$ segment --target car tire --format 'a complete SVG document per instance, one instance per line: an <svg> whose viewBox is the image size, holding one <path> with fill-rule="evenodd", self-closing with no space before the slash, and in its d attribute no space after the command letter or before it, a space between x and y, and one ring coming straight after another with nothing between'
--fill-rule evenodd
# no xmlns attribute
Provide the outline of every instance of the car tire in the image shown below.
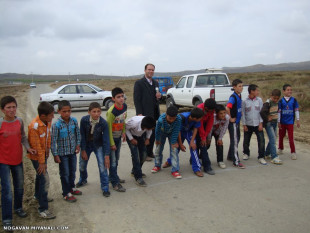
<svg viewBox="0 0 310 233"><path fill-rule="evenodd" d="M112 99L108 99L104 104L104 105L107 111L111 106L113 106L114 102L113 103Z"/></svg>
<svg viewBox="0 0 310 233"><path fill-rule="evenodd" d="M175 104L172 98L170 97L169 96L166 100L166 108L170 107L171 106L177 107L178 108Z"/></svg>
<svg viewBox="0 0 310 233"><path fill-rule="evenodd" d="M58 106L59 102L53 102L52 104L54 108L54 113L58 113Z"/></svg>
<svg viewBox="0 0 310 233"><path fill-rule="evenodd" d="M194 103L195 108L196 107L203 102L199 101L201 100L196 100Z"/></svg>

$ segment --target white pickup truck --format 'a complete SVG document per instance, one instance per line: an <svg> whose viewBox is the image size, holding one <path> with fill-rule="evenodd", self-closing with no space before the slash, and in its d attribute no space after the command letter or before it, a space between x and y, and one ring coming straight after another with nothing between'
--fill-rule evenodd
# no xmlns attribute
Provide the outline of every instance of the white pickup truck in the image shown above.
<svg viewBox="0 0 310 233"><path fill-rule="evenodd" d="M214 98L218 104L226 104L231 94L233 93L232 86L226 73L220 72L214 70L206 73L192 74L181 77L177 84L173 87L168 90L167 94L166 107L173 106L180 107L185 106L192 107L204 102L207 98ZM245 99L248 95L248 90L247 86L244 86L242 94L242 99Z"/></svg>

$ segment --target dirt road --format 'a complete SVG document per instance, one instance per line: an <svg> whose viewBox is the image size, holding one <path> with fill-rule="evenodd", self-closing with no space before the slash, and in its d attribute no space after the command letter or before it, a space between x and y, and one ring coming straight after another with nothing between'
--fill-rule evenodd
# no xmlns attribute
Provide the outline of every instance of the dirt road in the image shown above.
<svg viewBox="0 0 310 233"><path fill-rule="evenodd" d="M263 232L283 233L300 232L309 232L310 226L309 218L310 214L310 177L309 172L310 162L309 153L310 149L309 145L297 143L298 160L292 161L289 157L287 142L285 154L280 157L284 161L284 165L280 166L269 164L265 166L258 164L253 152L253 157L244 163L247 167L244 171L232 167L231 163L227 163L227 169L221 169L217 167L214 145L210 150L210 156L216 175L212 176L205 174L204 178L199 178L194 175L188 162L189 152L180 154L180 166L183 179L177 180L172 177L168 168L157 174L151 174L152 162L146 162L143 167L143 172L148 176L145 180L148 184L147 188L138 187L130 175L131 167L131 161L130 152L127 145L123 143L118 171L121 178L126 179L127 192L119 193L112 190L109 198L103 197L100 188L98 171L95 156L91 156L88 168L89 174L88 185L81 188L83 195L78 197L78 202L71 204L62 200L60 179L58 173L58 167L50 157L47 165L51 181L49 195L55 199L50 206L57 216L56 220L43 221L38 218L36 211L37 206L34 202L29 207L32 214L22 225L28 225L69 226L68 232L222 232L242 232L246 233ZM34 117L39 93L51 91L49 85L38 85L37 89L30 90L27 112L27 119ZM86 110L74 110L72 115L78 119L87 114ZM224 140L224 153L226 158L229 141L227 133ZM251 146L251 150L256 152L257 148L254 136ZM134 116L134 110L129 110L128 117ZM164 158L167 158L169 150L165 149ZM102 116L105 117L106 111L102 111ZM238 152L242 154L241 145ZM77 180L80 175L77 170Z"/></svg>

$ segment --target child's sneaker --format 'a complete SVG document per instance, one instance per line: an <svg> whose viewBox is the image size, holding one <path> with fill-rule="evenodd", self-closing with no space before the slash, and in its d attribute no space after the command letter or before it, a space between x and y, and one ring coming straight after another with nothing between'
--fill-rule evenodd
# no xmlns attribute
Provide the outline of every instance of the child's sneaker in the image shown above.
<svg viewBox="0 0 310 233"><path fill-rule="evenodd" d="M292 161L293 160L297 160L297 156L296 153L292 153L291 156Z"/></svg>
<svg viewBox="0 0 310 233"><path fill-rule="evenodd" d="M177 179L181 179L182 177L178 171L173 172L171 173L173 177Z"/></svg>
<svg viewBox="0 0 310 233"><path fill-rule="evenodd" d="M163 168L167 168L171 166L171 164L167 161L166 161L163 166Z"/></svg>
<svg viewBox="0 0 310 233"><path fill-rule="evenodd" d="M241 163L237 163L239 164L233 164L233 166L238 168L241 169L245 169L245 166Z"/></svg>
<svg viewBox="0 0 310 233"><path fill-rule="evenodd" d="M76 184L76 188L82 187L83 186L87 184L87 182L85 179L84 181L80 181Z"/></svg>
<svg viewBox="0 0 310 233"><path fill-rule="evenodd" d="M223 162L218 162L218 166L223 169L227 168L226 167L225 163Z"/></svg>
<svg viewBox="0 0 310 233"><path fill-rule="evenodd" d="M39 212L39 216L42 218L47 219L54 219L57 217L48 210L44 210L46 211Z"/></svg>
<svg viewBox="0 0 310 233"><path fill-rule="evenodd" d="M64 200L68 202L72 203L77 201L75 197L70 193L67 194L67 195L63 197Z"/></svg>
<svg viewBox="0 0 310 233"><path fill-rule="evenodd" d="M151 170L152 173L156 173L160 171L161 168L156 166Z"/></svg>
<svg viewBox="0 0 310 233"><path fill-rule="evenodd" d="M276 157L270 161L272 162L271 163L275 164L280 165L283 163L279 158L280 157Z"/></svg>
<svg viewBox="0 0 310 233"><path fill-rule="evenodd" d="M265 155L264 159L265 157L265 160L271 160L272 159L271 155Z"/></svg>
<svg viewBox="0 0 310 233"><path fill-rule="evenodd" d="M105 197L109 197L110 196L110 192L108 191L103 191L103 196Z"/></svg>
<svg viewBox="0 0 310 233"><path fill-rule="evenodd" d="M243 154L243 160L248 160L249 158L250 157L246 154Z"/></svg>
<svg viewBox="0 0 310 233"><path fill-rule="evenodd" d="M282 149L278 149L278 153L276 154L281 155L283 154L283 150Z"/></svg>
<svg viewBox="0 0 310 233"><path fill-rule="evenodd" d="M82 195L82 192L75 188L72 188L70 192L72 195Z"/></svg>
<svg viewBox="0 0 310 233"><path fill-rule="evenodd" d="M143 178L140 178L136 180L137 185L141 186L142 187L146 187L147 185L145 181L144 182Z"/></svg>
<svg viewBox="0 0 310 233"><path fill-rule="evenodd" d="M125 192L126 190L120 183L116 185L112 188L116 191L121 192Z"/></svg>
<svg viewBox="0 0 310 233"><path fill-rule="evenodd" d="M258 160L260 164L265 165L267 165L267 163L264 158L259 158Z"/></svg>

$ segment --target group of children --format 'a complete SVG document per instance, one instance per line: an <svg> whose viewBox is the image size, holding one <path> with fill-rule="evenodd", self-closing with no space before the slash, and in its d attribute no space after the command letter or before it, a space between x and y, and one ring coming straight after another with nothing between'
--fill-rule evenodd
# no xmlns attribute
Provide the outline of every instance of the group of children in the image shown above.
<svg viewBox="0 0 310 233"><path fill-rule="evenodd" d="M59 164L59 170L63 199L68 202L76 202L76 195L83 195L78 188L87 184L87 166L91 153L95 153L99 170L101 188L104 197L110 197L109 182L114 190L120 192L127 191L122 185L125 181L119 178L117 170L122 142L127 141L132 156L132 169L131 173L138 185L143 187L148 186L144 180L146 176L141 170L146 157L146 147L150 142L152 131L155 127L155 165L150 172L157 173L163 168L171 167L171 173L174 178L181 179L179 160L179 151L186 151L185 139L188 143L190 154L190 162L194 173L199 177L203 177L202 166L205 173L215 175L208 153L212 137L215 139L218 166L222 169L226 168L223 158L223 138L228 128L230 136L230 144L227 159L233 161L233 166L240 168L246 168L240 161L238 153L238 145L240 138L240 121L242 121L244 131L243 154L243 160L249 159L250 153L249 147L252 134L256 133L258 144L258 161L262 164L267 164L265 158L270 157L273 164L283 164L277 155L276 144L277 126L279 126L279 148L278 153L283 151L283 139L287 130L293 159L297 159L293 137L293 128L295 117L300 128L299 118L298 103L292 95L292 88L287 84L283 86L284 97L279 101L282 92L276 89L272 91L270 98L263 104L259 94L258 85L251 84L248 89L249 95L245 100L240 99L243 88L242 81L237 79L233 83L234 92L229 99L227 106L217 105L214 99L208 99L190 111L178 114L178 109L172 106L156 120L149 116L134 116L126 121L127 111L123 90L117 87L112 90L112 98L115 104L107 111L106 120L101 117L101 105L95 102L90 104L87 115L82 118L79 125L77 119L71 116L71 104L67 101L61 101L58 105L59 118L51 125L54 114L54 107L46 102L41 102L38 107L38 116L28 125L28 141L25 135L23 121L16 116L17 101L11 95L1 98L1 109L5 116L0 119L0 172L2 196L2 225L7 226L12 226L12 197L10 172L12 174L14 189L14 211L20 217L26 217L27 213L22 208L24 177L22 157L23 152L22 145L27 149L27 156L31 161L36 172L34 197L39 203L39 216L45 219L52 219L56 217L48 208L48 203L54 200L48 197L49 177L47 170L47 161L50 149L55 162ZM170 152L168 159L162 166L164 145L168 137ZM75 185L75 177L78 152L80 153L79 162L80 175L79 180ZM264 140L263 127L265 127L269 140L266 150Z"/></svg>

